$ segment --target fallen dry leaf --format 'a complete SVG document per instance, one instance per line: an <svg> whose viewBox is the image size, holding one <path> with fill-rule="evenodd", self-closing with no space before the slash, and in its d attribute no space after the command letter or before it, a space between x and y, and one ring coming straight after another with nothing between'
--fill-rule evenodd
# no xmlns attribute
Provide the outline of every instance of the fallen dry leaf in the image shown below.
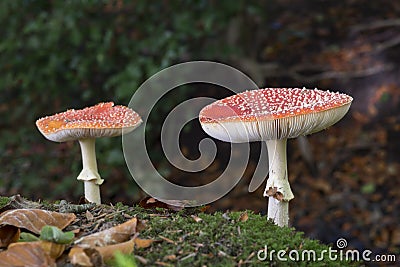
<svg viewBox="0 0 400 267"><path fill-rule="evenodd" d="M103 247L96 247L95 249L99 252L103 259L105 261L109 260L113 258L116 252L120 252L124 254L130 254L133 252L135 244L134 239L131 239L131 240L117 244L107 246Z"/></svg>
<svg viewBox="0 0 400 267"><path fill-rule="evenodd" d="M182 210L187 203L187 201L171 200L170 199L170 203L173 203L173 205L166 203L163 202L152 197L147 197L143 199L139 202L139 204L140 206L146 209L156 208L160 208L169 209L174 211L178 211Z"/></svg>
<svg viewBox="0 0 400 267"><path fill-rule="evenodd" d="M72 264L76 265L85 266L93 266L93 264L91 261L89 256L84 252L84 248L75 246L76 247L71 248L70 252L69 252L68 256Z"/></svg>
<svg viewBox="0 0 400 267"><path fill-rule="evenodd" d="M191 216L195 222L199 222L203 220L199 217L194 215L191 215Z"/></svg>
<svg viewBox="0 0 400 267"><path fill-rule="evenodd" d="M17 227L26 229L36 234L39 234L43 226L47 225L54 226L60 229L63 229L71 223L76 218L75 214L71 213L61 213L38 209L15 209L6 211L0 214L0 232L4 230L4 226L11 225Z"/></svg>
<svg viewBox="0 0 400 267"><path fill-rule="evenodd" d="M11 243L15 242L19 239L20 233L20 229L16 227L9 225L4 225L0 230L0 247L6 247Z"/></svg>
<svg viewBox="0 0 400 267"><path fill-rule="evenodd" d="M72 264L84 266L98 266L99 256L101 257L101 263L108 260L113 259L116 252L120 252L124 254L130 254L133 252L135 244L134 239L125 242L101 247L85 248L77 246L73 247L69 252L68 256Z"/></svg>
<svg viewBox="0 0 400 267"><path fill-rule="evenodd" d="M248 218L247 210L246 212L241 213L239 219L240 222L244 222L248 220L249 216Z"/></svg>
<svg viewBox="0 0 400 267"><path fill-rule="evenodd" d="M43 249L39 241L35 242L24 242L14 243L10 244L7 250L0 253L0 266L26 266L49 267L56 266L55 260L50 257Z"/></svg>
<svg viewBox="0 0 400 267"><path fill-rule="evenodd" d="M101 247L115 244L127 241L136 233L137 229L137 218L134 218L124 223L97 233L92 234L81 238L75 241L75 244L81 247Z"/></svg>
<svg viewBox="0 0 400 267"><path fill-rule="evenodd" d="M151 239L147 239L135 238L134 241L135 247L140 248L146 248L150 246L151 246L151 244L156 240Z"/></svg>
<svg viewBox="0 0 400 267"><path fill-rule="evenodd" d="M64 244L58 244L53 242L41 240L39 241L42 247L42 248L51 258L56 259L60 256L61 256L65 249L66 245Z"/></svg>

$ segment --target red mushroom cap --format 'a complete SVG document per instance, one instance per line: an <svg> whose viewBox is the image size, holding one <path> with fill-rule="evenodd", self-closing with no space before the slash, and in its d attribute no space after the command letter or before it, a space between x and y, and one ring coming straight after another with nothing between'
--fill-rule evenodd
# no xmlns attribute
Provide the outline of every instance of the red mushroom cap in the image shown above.
<svg viewBox="0 0 400 267"><path fill-rule="evenodd" d="M78 110L71 109L64 112L42 118L36 121L36 124L40 132L48 139L52 141L59 142L88 138L105 137L109 137L121 135L122 131L129 132L133 130L143 122L140 117L136 112L129 108L121 105L114 106L114 102L108 102L106 103L100 103L94 106Z"/></svg>
<svg viewBox="0 0 400 267"><path fill-rule="evenodd" d="M277 139L292 138L317 132L334 124L342 118L347 112L353 99L348 95L336 92L323 91L318 89L282 88L265 88L267 89L252 90L237 94L215 102L203 108L200 112L199 119L204 130L210 135L220 140L234 142L244 142Z"/></svg>

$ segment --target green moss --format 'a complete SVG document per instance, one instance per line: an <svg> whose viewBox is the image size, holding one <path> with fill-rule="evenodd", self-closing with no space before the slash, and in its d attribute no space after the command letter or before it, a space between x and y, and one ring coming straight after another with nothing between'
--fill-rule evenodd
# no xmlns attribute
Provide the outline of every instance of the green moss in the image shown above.
<svg viewBox="0 0 400 267"><path fill-rule="evenodd" d="M137 261L138 266L153 266L161 263L173 266L234 266L241 262L245 266L358 266L358 264L346 262L331 261L327 255L321 261L289 261L288 252L296 250L300 256L303 250L314 250L318 258L324 250L328 251L329 246L322 244L318 241L306 238L302 232L298 232L293 228L285 227L281 228L266 220L264 216L247 211L248 219L243 221L239 219L242 213L236 212L223 213L219 212L213 214L199 213L195 209L173 212L163 209L148 210L138 207L124 211L146 222L146 226L140 233L139 238L155 239L151 247L136 249L134 253L138 258L145 259L146 263ZM268 254L272 251L286 250L287 262L278 260L276 251L270 259ZM267 248L268 258L262 261L257 256L258 251ZM120 205L117 209L124 210L124 206Z"/></svg>
<svg viewBox="0 0 400 267"><path fill-rule="evenodd" d="M8 203L9 205L10 199L8 197L4 197L0 196L0 209L7 205Z"/></svg>

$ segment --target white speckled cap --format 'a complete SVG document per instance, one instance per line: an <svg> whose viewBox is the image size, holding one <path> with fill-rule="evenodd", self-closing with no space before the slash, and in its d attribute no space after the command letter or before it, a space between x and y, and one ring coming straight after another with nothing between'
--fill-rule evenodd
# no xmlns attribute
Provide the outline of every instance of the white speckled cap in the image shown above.
<svg viewBox="0 0 400 267"><path fill-rule="evenodd" d="M122 134L122 132L127 133L133 130L140 125L142 121L140 117L136 112L129 108L121 105L114 106L114 102L109 102L105 103L100 103L94 106L78 110L71 109L64 112L42 118L36 121L36 125L40 132L48 139L55 142L63 142L72 140L76 140L88 138L107 137L117 136Z"/></svg>
<svg viewBox="0 0 400 267"><path fill-rule="evenodd" d="M205 107L200 111L199 118L202 127L206 133L213 137L223 141L238 143L244 142L291 138L295 138L301 135L306 135L320 131L338 122L348 111L353 99L352 97L342 93L325 91L316 89L284 88L268 88L264 89L252 90L237 94L217 101Z"/></svg>

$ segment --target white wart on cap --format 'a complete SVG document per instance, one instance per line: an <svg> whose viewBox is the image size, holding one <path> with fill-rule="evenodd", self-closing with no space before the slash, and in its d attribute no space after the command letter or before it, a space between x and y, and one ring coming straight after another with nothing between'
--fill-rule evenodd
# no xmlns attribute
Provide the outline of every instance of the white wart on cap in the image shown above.
<svg viewBox="0 0 400 267"><path fill-rule="evenodd" d="M336 92L323 91L318 89L282 88L265 88L267 89L252 90L237 94L215 102L203 108L199 115L200 122L205 132L219 140L238 143L253 141L261 141L279 139L294 138L302 135L306 135L320 131L338 122L347 112L353 99L348 95Z"/></svg>

